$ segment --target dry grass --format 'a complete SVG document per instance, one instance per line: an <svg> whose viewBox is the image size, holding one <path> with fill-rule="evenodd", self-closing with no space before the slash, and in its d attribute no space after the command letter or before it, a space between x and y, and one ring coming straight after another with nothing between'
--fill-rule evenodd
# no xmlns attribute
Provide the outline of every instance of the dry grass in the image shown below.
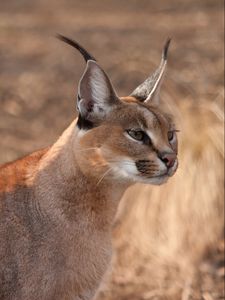
<svg viewBox="0 0 225 300"><path fill-rule="evenodd" d="M218 278L224 275L221 261L223 248L222 238L224 219L224 210L223 203L224 199L223 188L224 173L223 166L224 159L223 120L223 111L218 102L208 103L194 104L189 102L180 105L176 114L178 118L177 123L181 130L180 139L180 166L176 175L165 185L157 187L138 185L128 191L121 206L115 230L115 246L118 252L114 262L114 275L112 289L104 294L103 299L118 299L122 289L125 299L199 299L208 293L207 299L219 299L223 290L219 291L211 284L204 285L203 279L212 276ZM211 263L207 260L210 255L218 262ZM177 105L171 104L170 107L177 110ZM124 286L129 286L125 293ZM199 284L195 285L198 279Z"/></svg>
<svg viewBox="0 0 225 300"><path fill-rule="evenodd" d="M75 116L74 90L84 67L80 57L71 50L50 37L59 32L74 37L90 49L109 74L120 95L129 94L146 76L157 65L160 58L160 49L166 37L172 35L173 41L170 53L168 74L163 88L162 99L177 118L177 126L181 131L179 135L180 144L179 151L180 166L176 175L165 186L155 187L140 185L130 189L121 205L114 231L114 243L116 251L113 266L113 272L104 291L99 298L106 300L218 300L224 299L223 281L224 277L224 245L222 234L224 229L223 188L224 178L223 167L224 159L223 94L224 72L223 41L223 0L215 0L125 1L76 1L54 0L44 1L14 0L0 3L0 135L0 162L7 161L52 143Z"/></svg>

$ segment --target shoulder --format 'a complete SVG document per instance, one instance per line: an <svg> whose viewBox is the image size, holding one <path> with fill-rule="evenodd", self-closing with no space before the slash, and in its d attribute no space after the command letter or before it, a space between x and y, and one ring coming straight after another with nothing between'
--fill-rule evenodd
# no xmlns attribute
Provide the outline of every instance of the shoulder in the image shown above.
<svg viewBox="0 0 225 300"><path fill-rule="evenodd" d="M40 150L39 150L32 153L26 156L12 162L7 163L0 166L0 192L6 191L16 186L26 185L27 176L28 172L33 169L35 169L41 159L47 152L49 148L45 148Z"/></svg>

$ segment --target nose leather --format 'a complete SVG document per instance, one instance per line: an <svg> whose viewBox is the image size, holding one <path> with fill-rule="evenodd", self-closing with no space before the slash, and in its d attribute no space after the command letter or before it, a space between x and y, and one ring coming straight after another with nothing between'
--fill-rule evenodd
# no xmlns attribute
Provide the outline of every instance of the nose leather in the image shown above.
<svg viewBox="0 0 225 300"><path fill-rule="evenodd" d="M172 166L174 165L176 158L176 154L174 153L165 153L161 155L160 158L165 164L168 168L174 167Z"/></svg>

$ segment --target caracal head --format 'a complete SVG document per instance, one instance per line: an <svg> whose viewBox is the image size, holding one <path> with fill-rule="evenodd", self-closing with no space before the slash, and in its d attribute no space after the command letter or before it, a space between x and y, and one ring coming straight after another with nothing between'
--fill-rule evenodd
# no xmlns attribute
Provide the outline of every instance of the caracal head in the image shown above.
<svg viewBox="0 0 225 300"><path fill-rule="evenodd" d="M177 153L177 142L176 129L171 117L160 109L159 94L165 71L167 60L167 54L170 40L167 41L163 50L162 59L158 69L127 97L119 97L115 91L107 75L92 56L81 46L76 42L60 35L61 39L79 50L86 60L86 68L82 77L79 83L77 103L78 114L76 143L74 149L76 157L83 171L97 177L98 182L108 179L130 182L140 182L154 184L158 185L166 182L168 178L174 174L178 166Z"/></svg>

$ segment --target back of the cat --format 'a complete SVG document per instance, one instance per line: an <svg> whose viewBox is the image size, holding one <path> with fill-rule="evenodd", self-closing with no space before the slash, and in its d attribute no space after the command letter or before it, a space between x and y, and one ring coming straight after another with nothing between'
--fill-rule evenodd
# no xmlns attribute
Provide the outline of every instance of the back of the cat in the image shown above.
<svg viewBox="0 0 225 300"><path fill-rule="evenodd" d="M9 299L30 299L30 288L34 293L32 299L38 299L38 290L44 289L45 284L44 280L46 265L42 271L43 266L37 265L40 248L42 242L40 236L48 237L49 231L48 221L43 224L43 219L37 216L38 209L35 207L36 203L33 184L29 181L41 158L48 149L44 149L36 152L26 157L11 163L3 165L0 169L0 238L1 242L0 253L0 299L8 300ZM33 284L36 280L37 287L35 290ZM48 255L46 251L44 255Z"/></svg>

